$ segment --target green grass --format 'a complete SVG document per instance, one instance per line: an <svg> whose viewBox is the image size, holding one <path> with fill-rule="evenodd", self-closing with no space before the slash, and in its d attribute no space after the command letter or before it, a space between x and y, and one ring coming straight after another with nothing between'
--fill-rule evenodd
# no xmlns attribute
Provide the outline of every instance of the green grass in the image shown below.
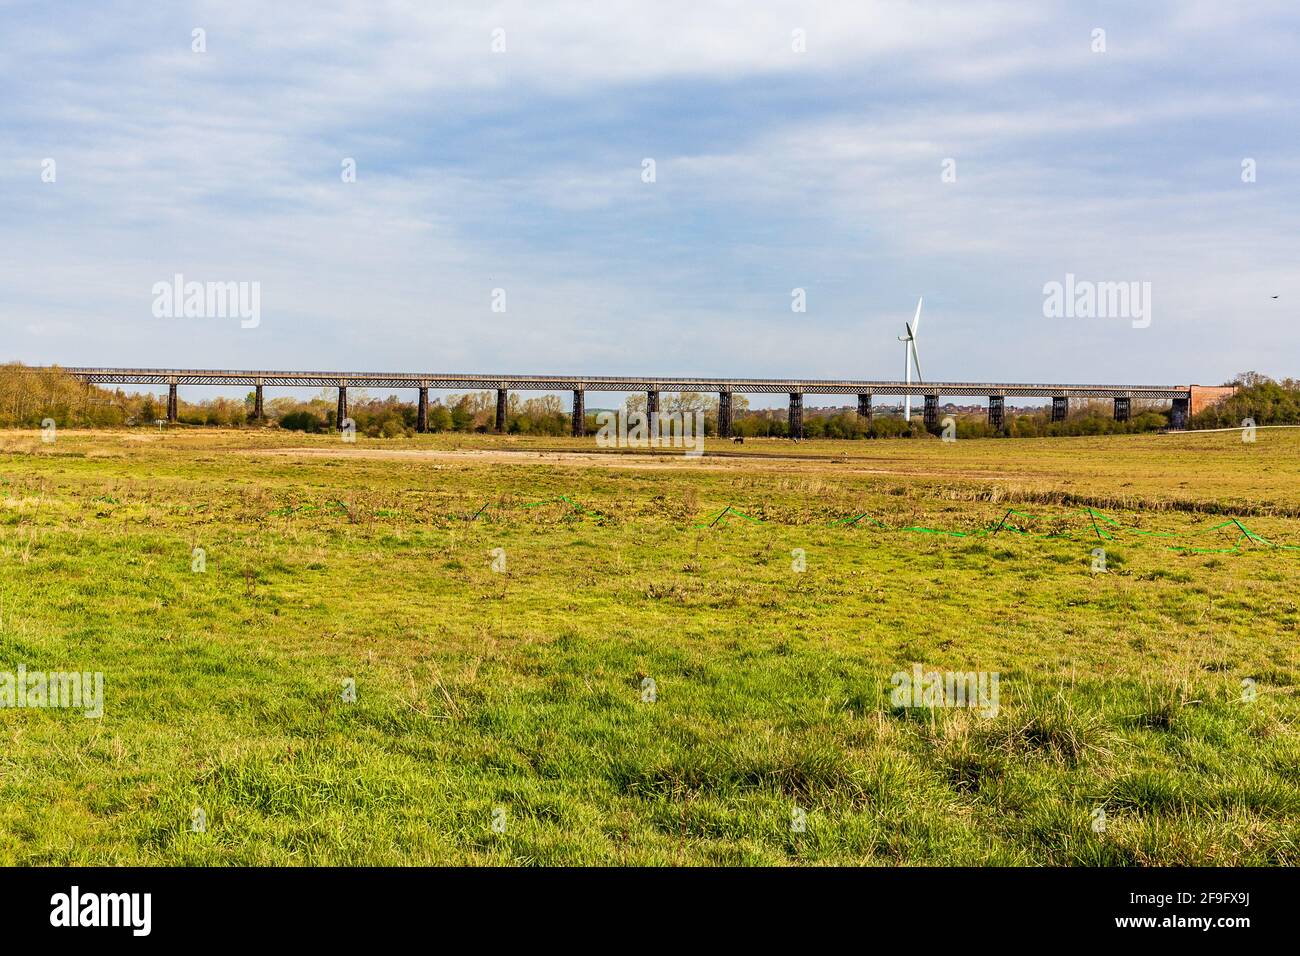
<svg viewBox="0 0 1300 956"><path fill-rule="evenodd" d="M592 457L593 442L454 436L342 444L330 436L203 432L64 434L51 446L29 432L0 437L0 669L104 671L105 717L55 710L0 710L0 863L115 864L1296 864L1300 859L1299 554L1246 543L1235 554L1172 552L1169 544L1232 545L1230 533L1205 531L1233 513L1270 541L1300 545L1296 505L1300 436L1272 432L1245 446L1232 434L1033 440L709 444L729 457ZM918 663L928 670L998 671L1001 701L996 718L956 709L898 709L890 703L890 675ZM1012 507L1035 515L1034 534L981 535ZM1090 503L1121 523L1115 541L1099 541L1078 508ZM972 533L969 538L831 523L866 512L891 529L918 526ZM701 527L727 505L758 519ZM1091 550L1106 547L1108 573L1093 574ZM191 572L193 548L206 550L206 572ZM206 833L190 831L195 807L207 813ZM794 809L806 812L806 831L791 832ZM344 680L356 681L356 703L341 699ZM804 550L806 571L792 571L793 549ZM495 548L505 549L505 572L492 571Z"/></svg>

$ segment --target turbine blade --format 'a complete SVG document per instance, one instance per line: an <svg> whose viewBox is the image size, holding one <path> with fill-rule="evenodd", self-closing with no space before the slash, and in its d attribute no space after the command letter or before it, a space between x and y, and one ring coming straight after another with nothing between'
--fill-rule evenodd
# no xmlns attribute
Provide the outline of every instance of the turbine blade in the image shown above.
<svg viewBox="0 0 1300 956"><path fill-rule="evenodd" d="M914 337L919 325L919 320L921 313L923 299L919 297L917 306L913 321L909 329L909 333Z"/></svg>
<svg viewBox="0 0 1300 956"><path fill-rule="evenodd" d="M909 341L909 347L911 351L911 355L916 369L918 383L919 382L923 383L923 378L919 361L919 354L916 347L915 340Z"/></svg>

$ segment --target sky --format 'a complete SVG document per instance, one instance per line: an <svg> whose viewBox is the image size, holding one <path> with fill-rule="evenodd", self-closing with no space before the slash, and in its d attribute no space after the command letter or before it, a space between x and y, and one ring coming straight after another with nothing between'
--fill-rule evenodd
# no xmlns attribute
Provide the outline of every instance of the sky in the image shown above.
<svg viewBox="0 0 1300 956"><path fill-rule="evenodd" d="M901 379L904 323L925 296L917 343L926 380L1213 385L1250 368L1280 377L1300 374L1300 8L1292 2L796 2L246 3L0 3L0 361L144 367ZM1045 315L1045 286L1071 275L1084 282L1135 282L1150 292L1147 318ZM184 281L257 284L260 308L255 327L228 315L158 315L156 283Z"/></svg>

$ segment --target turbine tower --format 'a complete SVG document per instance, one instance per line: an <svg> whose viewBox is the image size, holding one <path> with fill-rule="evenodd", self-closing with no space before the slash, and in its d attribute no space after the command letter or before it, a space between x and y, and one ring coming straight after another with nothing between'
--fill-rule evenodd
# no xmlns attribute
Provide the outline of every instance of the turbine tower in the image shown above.
<svg viewBox="0 0 1300 956"><path fill-rule="evenodd" d="M912 324L905 323L906 336L899 336L898 340L905 343L905 382L909 387L912 382L912 370L915 365L918 384L923 382L916 343L916 333L918 328L922 305L922 298L918 298L918 302ZM911 406L911 396L909 392L904 397L904 420L910 422Z"/></svg>

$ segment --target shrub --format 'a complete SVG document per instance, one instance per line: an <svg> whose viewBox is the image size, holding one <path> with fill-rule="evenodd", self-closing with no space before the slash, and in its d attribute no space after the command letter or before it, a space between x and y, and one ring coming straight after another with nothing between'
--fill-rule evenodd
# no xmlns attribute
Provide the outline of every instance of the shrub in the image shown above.
<svg viewBox="0 0 1300 956"><path fill-rule="evenodd" d="M317 433L325 430L326 424L324 419L311 411L301 410L286 414L281 418L279 424L281 428L312 433Z"/></svg>

